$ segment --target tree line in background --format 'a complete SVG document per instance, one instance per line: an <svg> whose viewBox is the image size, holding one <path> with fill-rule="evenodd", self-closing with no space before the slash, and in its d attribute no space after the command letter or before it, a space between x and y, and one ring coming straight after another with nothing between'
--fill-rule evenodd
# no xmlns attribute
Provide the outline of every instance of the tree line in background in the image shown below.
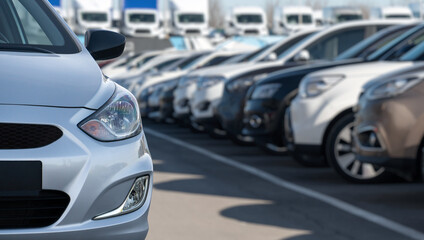
<svg viewBox="0 0 424 240"><path fill-rule="evenodd" d="M222 0L210 0L209 3L210 18L209 22L211 27L215 28L220 29L224 28L226 17L226 13L224 8L222 4ZM265 6L265 10L267 15L267 19L269 27L271 27L273 20L274 9L279 6L283 5L298 5L300 0L267 0ZM328 6L328 0L306 0L304 5L312 7L314 9L321 9ZM369 5L365 4L360 1L356 0L350 0L347 5L360 7L363 10L365 18L368 18L370 14L370 9ZM419 0L390 0L390 5L405 5L411 3L417 2Z"/></svg>

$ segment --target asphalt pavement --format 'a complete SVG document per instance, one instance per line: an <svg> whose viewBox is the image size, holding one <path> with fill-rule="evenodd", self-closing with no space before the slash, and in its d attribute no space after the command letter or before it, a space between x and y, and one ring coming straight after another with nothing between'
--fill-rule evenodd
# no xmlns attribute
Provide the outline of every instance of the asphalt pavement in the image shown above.
<svg viewBox="0 0 424 240"><path fill-rule="evenodd" d="M204 134L194 134L190 130L173 125L156 123L144 120L144 126L154 161L154 183L153 198L150 214L150 231L147 239L153 240L174 239L178 240L203 239L261 239L280 240L284 239L297 240L324 239L424 239L424 207L424 183L415 183L395 182L387 184L378 184L362 185L349 183L342 179L329 168L303 168L288 156L270 156L255 147L240 147L227 140L215 140Z"/></svg>

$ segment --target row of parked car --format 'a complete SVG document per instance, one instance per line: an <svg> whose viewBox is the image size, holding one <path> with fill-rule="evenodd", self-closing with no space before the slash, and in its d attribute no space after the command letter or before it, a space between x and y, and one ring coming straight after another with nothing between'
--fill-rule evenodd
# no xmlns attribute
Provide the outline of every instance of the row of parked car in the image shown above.
<svg viewBox="0 0 424 240"><path fill-rule="evenodd" d="M424 96L424 64L419 64L424 58L424 24L417 22L404 22L383 20L344 22L330 27L297 32L280 41L253 52L247 52L238 50L185 52L168 50L142 53L122 58L103 67L104 73L133 93L139 101L142 115L159 121L176 122L197 132L208 132L212 138L230 138L235 144L248 146L256 145L270 153L278 154L291 153L300 164L310 167L329 165L346 180L362 183L387 181L397 175L411 181L421 179L423 138L424 134L424 108L420 108L420 101Z"/></svg>

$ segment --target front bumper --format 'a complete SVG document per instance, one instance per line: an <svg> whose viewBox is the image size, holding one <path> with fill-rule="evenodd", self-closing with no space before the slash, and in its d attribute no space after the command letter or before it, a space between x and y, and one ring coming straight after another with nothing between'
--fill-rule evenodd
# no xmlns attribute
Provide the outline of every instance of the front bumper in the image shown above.
<svg viewBox="0 0 424 240"><path fill-rule="evenodd" d="M220 82L210 87L203 89L198 89L194 94L192 101L190 101L190 106L194 119L198 120L203 119L215 118L218 105L220 104L224 89L224 82Z"/></svg>
<svg viewBox="0 0 424 240"><path fill-rule="evenodd" d="M417 166L420 146L424 132L424 125L419 120L422 116L423 111L412 106L410 101L422 102L423 98L418 94L406 93L405 96L400 96L388 99L376 100L368 100L364 97L361 97L357 109L356 122L356 126L354 134L355 145L359 160L381 166L396 172L408 174Z"/></svg>
<svg viewBox="0 0 424 240"><path fill-rule="evenodd" d="M178 88L174 91L174 95L173 106L175 112L175 116L184 116L184 117L190 114L190 101L193 97L196 90L196 84L189 84L188 86L180 87L176 87Z"/></svg>
<svg viewBox="0 0 424 240"><path fill-rule="evenodd" d="M42 161L42 189L60 191L66 193L71 199L69 204L62 216L51 226L40 228L5 230L0 230L0 239L14 240L36 239L38 240L53 239L144 239L148 231L148 224L147 219L152 193L152 180L150 184L146 201L140 209L132 213L102 220L92 220L95 217L118 208L124 201L130 189L136 178L147 175L152 179L153 168L144 135L144 133L130 139L117 142L105 143L94 140L77 127L78 123L94 112L86 109L20 106L0 106L0 111L9 113L0 115L0 122L27 124L46 124L55 126L63 131L63 137L51 144L41 148L20 150L0 150L0 161Z"/></svg>
<svg viewBox="0 0 424 240"><path fill-rule="evenodd" d="M283 122L284 105L277 99L259 99L255 100L249 99L244 107L244 117L243 119L244 127L242 131L243 135L249 136L254 138L256 142L272 143L281 146L283 145L282 138L283 131L282 133L284 123Z"/></svg>

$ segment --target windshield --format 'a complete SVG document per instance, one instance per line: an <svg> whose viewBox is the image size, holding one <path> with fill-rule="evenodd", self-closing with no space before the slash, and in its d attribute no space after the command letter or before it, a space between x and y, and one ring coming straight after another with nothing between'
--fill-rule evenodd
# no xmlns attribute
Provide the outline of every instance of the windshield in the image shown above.
<svg viewBox="0 0 424 240"><path fill-rule="evenodd" d="M83 12L81 13L82 17L82 20L86 22L107 22L108 20L108 15L106 13L88 12Z"/></svg>
<svg viewBox="0 0 424 240"><path fill-rule="evenodd" d="M354 14L342 14L337 16L337 20L339 23L344 22L356 20L360 20L363 19L362 15Z"/></svg>
<svg viewBox="0 0 424 240"><path fill-rule="evenodd" d="M142 59L138 59L135 64L137 68L141 68L144 64L148 63L148 62L153 59L158 55L151 55L153 56L146 57Z"/></svg>
<svg viewBox="0 0 424 240"><path fill-rule="evenodd" d="M156 19L155 15L153 14L148 14L134 13L129 15L129 21L132 23L155 23Z"/></svg>
<svg viewBox="0 0 424 240"><path fill-rule="evenodd" d="M194 66L198 65L198 63L202 61L206 56L207 58L208 53L203 53L205 54L201 54L194 56L193 56L189 58L178 66L178 69L185 70L189 69Z"/></svg>
<svg viewBox="0 0 424 240"><path fill-rule="evenodd" d="M237 22L240 24L245 24L258 23L262 23L262 16L258 14L244 14L242 15L237 15Z"/></svg>
<svg viewBox="0 0 424 240"><path fill-rule="evenodd" d="M420 44L413 48L401 57L400 56L400 61L421 61L423 60L424 52L424 42L421 42Z"/></svg>
<svg viewBox="0 0 424 240"><path fill-rule="evenodd" d="M405 15L397 14L398 15L392 14L394 15L386 15L386 19L410 19L413 18L409 15Z"/></svg>
<svg viewBox="0 0 424 240"><path fill-rule="evenodd" d="M67 30L50 10L43 0L2 0L0 3L0 50L5 51L30 51L43 52L66 53L76 53L80 51L78 46Z"/></svg>
<svg viewBox="0 0 424 240"><path fill-rule="evenodd" d="M402 42L414 35L416 34L423 29L423 26L419 25L420 26L415 27L403 34L375 52L368 57L367 56L367 60L372 61L377 60L383 55L389 51L389 50L394 48Z"/></svg>
<svg viewBox="0 0 424 240"><path fill-rule="evenodd" d="M220 65L233 64L243 62L243 61L246 57L249 54L239 54L235 55L224 61L216 65Z"/></svg>
<svg viewBox="0 0 424 240"><path fill-rule="evenodd" d="M249 62L258 60L260 59L256 59L259 57L264 53L275 45L275 43L271 44L270 44L260 49L253 53L245 59L245 62Z"/></svg>
<svg viewBox="0 0 424 240"><path fill-rule="evenodd" d="M312 17L311 15L307 15L303 14L305 15L288 15L287 18L287 23L290 25L296 25L301 23L300 20L301 17L302 23L303 24L308 24L312 23Z"/></svg>
<svg viewBox="0 0 424 240"><path fill-rule="evenodd" d="M179 23L203 23L205 22L203 14L180 14L178 18L179 18Z"/></svg>

